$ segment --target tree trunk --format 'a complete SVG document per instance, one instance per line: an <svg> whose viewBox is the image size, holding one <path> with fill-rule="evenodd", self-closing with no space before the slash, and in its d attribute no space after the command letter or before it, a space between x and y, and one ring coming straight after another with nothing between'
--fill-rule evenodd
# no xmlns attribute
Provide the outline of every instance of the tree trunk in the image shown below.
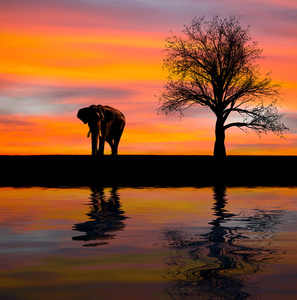
<svg viewBox="0 0 297 300"><path fill-rule="evenodd" d="M225 140L225 135L224 122L222 117L217 117L216 125L215 130L215 137L216 137L214 149L214 156L219 159L223 159L226 157Z"/></svg>

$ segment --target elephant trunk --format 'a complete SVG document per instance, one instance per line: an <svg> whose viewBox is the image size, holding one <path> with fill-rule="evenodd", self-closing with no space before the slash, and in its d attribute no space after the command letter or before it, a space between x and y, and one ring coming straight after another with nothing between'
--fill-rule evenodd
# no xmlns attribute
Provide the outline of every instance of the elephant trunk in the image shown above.
<svg viewBox="0 0 297 300"><path fill-rule="evenodd" d="M102 137L101 126L101 122L98 122L98 136L101 137ZM88 139L89 138L92 132L92 131L90 128L87 135Z"/></svg>

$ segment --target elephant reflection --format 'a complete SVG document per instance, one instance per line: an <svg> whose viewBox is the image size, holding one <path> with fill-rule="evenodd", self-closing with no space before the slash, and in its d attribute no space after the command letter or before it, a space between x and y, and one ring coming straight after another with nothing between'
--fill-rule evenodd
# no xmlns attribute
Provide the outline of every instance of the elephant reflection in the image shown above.
<svg viewBox="0 0 297 300"><path fill-rule="evenodd" d="M225 208L227 203L225 187L216 187L214 190L214 197L215 203L213 208L215 219L210 223L211 227L208 233L193 237L179 230L168 230L163 232L162 237L164 247L172 249L171 255L164 260L168 268L164 277L170 282L164 292L173 299L246 299L251 296L246 289L248 282L244 275L256 273L261 270L261 265L264 260L268 259L272 260L275 256L279 258L276 250L268 249L268 247L258 245L257 247L249 246L244 245L243 241L249 238L249 232L253 230L253 235L261 235L261 239L267 238L275 230L275 226L282 221L282 211L272 211L256 210L254 215L250 216L237 216L229 213ZM261 234L265 232L264 238Z"/></svg>
<svg viewBox="0 0 297 300"><path fill-rule="evenodd" d="M90 211L87 215L90 220L83 223L75 224L73 230L79 231L84 233L84 235L73 237L72 240L79 241L92 242L84 245L84 246L93 247L101 245L108 244L108 240L114 239L116 235L115 232L123 230L125 227L124 220L128 217L125 217L124 212L121 208L120 201L120 197L117 191L117 188L113 188L110 193L110 198L106 197L105 193L103 188L97 188L93 187L91 195ZM101 242L94 242L99 241Z"/></svg>
<svg viewBox="0 0 297 300"><path fill-rule="evenodd" d="M112 151L112 155L117 155L119 142L123 132L125 125L125 118L123 114L118 110L109 106L91 105L91 106L83 108L78 111L77 116L84 124L88 123L89 131L88 138L91 133L92 145L92 155L104 155L104 147L105 141L109 143ZM99 139L99 150L98 147L98 137Z"/></svg>

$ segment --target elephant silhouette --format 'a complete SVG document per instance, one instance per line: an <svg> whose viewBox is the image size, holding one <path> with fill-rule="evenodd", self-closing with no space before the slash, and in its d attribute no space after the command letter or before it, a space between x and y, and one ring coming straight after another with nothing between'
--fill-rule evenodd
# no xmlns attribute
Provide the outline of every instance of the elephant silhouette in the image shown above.
<svg viewBox="0 0 297 300"><path fill-rule="evenodd" d="M118 110L109 106L91 105L91 106L83 108L78 111L77 116L84 124L88 124L89 128L88 138L91 133L92 147L92 155L104 155L104 150L105 140L110 146L112 151L111 155L117 155L119 142L123 132L125 125L125 118L123 114ZM98 147L98 138L99 140L99 150Z"/></svg>
<svg viewBox="0 0 297 300"><path fill-rule="evenodd" d="M109 240L115 239L116 235L116 232L124 230L125 226L124 222L128 217L125 216L125 212L121 209L120 196L116 187L112 188L109 198L104 192L104 188L100 187L92 187L89 206L90 206L90 211L87 215L89 220L82 223L74 224L73 229L75 231L82 232L83 235L72 237L72 240L77 241L83 241L89 243L82 245L86 247L95 247L108 244Z"/></svg>

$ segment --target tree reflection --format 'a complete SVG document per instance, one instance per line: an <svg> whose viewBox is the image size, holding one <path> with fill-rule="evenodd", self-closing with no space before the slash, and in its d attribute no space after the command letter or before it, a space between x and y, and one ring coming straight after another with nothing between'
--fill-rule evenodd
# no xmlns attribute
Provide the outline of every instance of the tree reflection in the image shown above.
<svg viewBox="0 0 297 300"><path fill-rule="evenodd" d="M198 235L190 235L178 230L164 230L161 236L164 247L171 249L170 257L166 257L164 261L168 268L164 277L169 283L164 292L172 299L250 299L249 287L247 275L256 273L263 269L263 262L267 260L273 260L281 254L275 249L269 249L269 240L275 231L276 225L282 222L283 213L279 210L265 210L255 209L250 215L235 215L228 212L225 208L227 204L226 187L217 185L214 189L214 204L213 208L215 219L209 223L211 227L209 233Z"/></svg>
<svg viewBox="0 0 297 300"><path fill-rule="evenodd" d="M121 208L120 200L120 196L118 192L118 188L113 188L110 192L110 197L107 197L102 187L91 187L91 193L90 198L91 202L89 204L90 208L90 212L86 214L90 220L83 223L75 224L72 229L84 233L84 235L78 236L73 237L72 239L78 241L93 241L83 246L90 247L96 247L96 246L108 244L108 240L114 239L116 235L115 232L125 229L125 224L123 221L128 217L125 217L124 212Z"/></svg>

